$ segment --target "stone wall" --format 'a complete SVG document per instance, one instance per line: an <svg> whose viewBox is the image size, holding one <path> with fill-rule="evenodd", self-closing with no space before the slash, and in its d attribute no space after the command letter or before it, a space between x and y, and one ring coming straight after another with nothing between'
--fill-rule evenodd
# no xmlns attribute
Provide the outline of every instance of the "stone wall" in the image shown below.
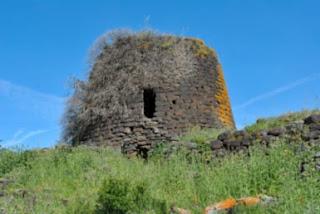
<svg viewBox="0 0 320 214"><path fill-rule="evenodd" d="M247 156L250 156L250 148L259 147L267 156L269 151L268 149L280 143L289 144L293 151L302 158L300 164L300 171L303 175L307 168L316 170L320 172L320 114L313 114L302 120L291 122L279 127L255 131L237 130L223 132L215 139L202 144L190 141L191 142L176 142L169 144L163 144L160 151L156 149L150 153L151 155L160 152L165 157L169 159L171 155L176 153L177 150L182 150L188 154L194 155L201 154L202 159L209 162L214 159L221 158L234 154L241 153Z"/></svg>
<svg viewBox="0 0 320 214"><path fill-rule="evenodd" d="M88 92L92 98L87 100L83 107L93 115L91 120L84 121L88 123L83 130L79 139L79 144L100 145L107 145L117 148L121 147L123 152L129 154L139 154L145 156L154 144L163 141L175 141L177 136L184 133L190 128L196 126L203 128L220 128L225 127L234 128L234 123L228 95L221 67L213 50L205 46L202 41L194 39L166 38L152 38L145 39L133 42L131 37L127 42L118 42L118 49L125 48L124 51L117 52L118 56L109 56L115 51L113 45L110 50L106 49L96 63L90 75L88 85ZM155 94L155 110L154 117L148 119L144 114L144 100L143 93L145 89L152 89ZM172 47L168 48L169 43Z"/></svg>
<svg viewBox="0 0 320 214"><path fill-rule="evenodd" d="M300 152L308 152L313 153L309 159L304 160L301 164L301 172L303 172L305 167L312 165L316 170L320 171L320 114L314 114L301 121L296 121L280 127L258 131L251 133L243 130L237 131L227 131L218 136L218 139L211 142L211 146L213 158L224 156L230 153L240 152L249 153L249 147L257 145L261 145L267 148L274 146L272 145L280 140L285 143L291 144L296 146Z"/></svg>

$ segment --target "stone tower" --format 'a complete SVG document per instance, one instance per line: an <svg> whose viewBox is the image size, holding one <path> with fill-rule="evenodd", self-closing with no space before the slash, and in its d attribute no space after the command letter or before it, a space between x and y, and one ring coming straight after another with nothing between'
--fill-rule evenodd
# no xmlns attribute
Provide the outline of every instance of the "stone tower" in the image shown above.
<svg viewBox="0 0 320 214"><path fill-rule="evenodd" d="M185 38L168 35L159 35L148 32L118 35L113 38L111 42L105 44L95 61L88 80L82 90L81 97L81 102L77 107L75 118L78 132L70 134L74 144L107 145L120 148L126 153L133 153L143 150L148 150L156 143L162 141L170 141L178 135L185 133L189 128L196 126L204 128L220 128L225 127L234 128L234 121L222 69L214 50L208 47L200 40L192 38Z"/></svg>

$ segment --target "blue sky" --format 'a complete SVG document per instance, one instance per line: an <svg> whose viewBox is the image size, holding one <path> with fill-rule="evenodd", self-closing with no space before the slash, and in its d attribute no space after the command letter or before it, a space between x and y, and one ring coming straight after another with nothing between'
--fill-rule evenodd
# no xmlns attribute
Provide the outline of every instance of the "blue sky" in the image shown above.
<svg viewBox="0 0 320 214"><path fill-rule="evenodd" d="M162 0L157 1L137 0L133 1L125 0L112 1L92 0L83 1L79 0L1 0L0 8L0 138L5 146L45 147L53 145L58 141L60 130L59 123L63 110L65 100L70 94L69 81L72 76L84 79L88 71L87 54L90 47L97 37L107 31L117 28L129 28L136 30L150 27L162 32L172 33L178 35L198 37L204 40L210 46L216 48L223 66L235 117L238 127L254 122L257 118L277 115L282 113L320 106L320 62L319 58L320 54L320 2L315 0L218 0L176 1Z"/></svg>

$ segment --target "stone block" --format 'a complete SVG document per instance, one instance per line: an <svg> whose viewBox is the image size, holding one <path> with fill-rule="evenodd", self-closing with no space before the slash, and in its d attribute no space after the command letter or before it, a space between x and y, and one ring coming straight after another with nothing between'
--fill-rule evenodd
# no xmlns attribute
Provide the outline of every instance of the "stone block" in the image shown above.
<svg viewBox="0 0 320 214"><path fill-rule="evenodd" d="M308 117L304 120L304 123L308 125L311 124L320 123L320 114L314 114Z"/></svg>
<svg viewBox="0 0 320 214"><path fill-rule="evenodd" d="M213 141L209 144L211 144L211 149L214 150L215 150L223 148L223 142L219 140L214 140L216 141Z"/></svg>

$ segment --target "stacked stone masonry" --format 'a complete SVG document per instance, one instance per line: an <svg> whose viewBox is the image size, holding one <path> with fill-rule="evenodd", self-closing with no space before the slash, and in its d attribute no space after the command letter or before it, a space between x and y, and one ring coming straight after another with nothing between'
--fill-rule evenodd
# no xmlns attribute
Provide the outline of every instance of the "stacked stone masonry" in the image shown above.
<svg viewBox="0 0 320 214"><path fill-rule="evenodd" d="M145 153L156 143L164 141L175 141L176 137L184 133L194 126L198 126L202 128L219 128L226 127L231 128L235 127L228 95L222 69L213 50L205 46L202 41L195 39L165 36L140 37L135 35L114 42L110 47L106 47L96 62L90 74L88 83L91 97L98 97L105 92L107 98L100 98L99 106L95 106L94 101L88 99L84 107L95 116L87 125L78 140L80 144L105 145L121 148L123 152L128 154ZM148 104L145 95L147 89L154 94L154 103ZM147 117L145 113L149 105L154 105L155 107L152 117ZM111 89L117 92L113 94L107 94ZM115 50L120 53L113 56Z"/></svg>

